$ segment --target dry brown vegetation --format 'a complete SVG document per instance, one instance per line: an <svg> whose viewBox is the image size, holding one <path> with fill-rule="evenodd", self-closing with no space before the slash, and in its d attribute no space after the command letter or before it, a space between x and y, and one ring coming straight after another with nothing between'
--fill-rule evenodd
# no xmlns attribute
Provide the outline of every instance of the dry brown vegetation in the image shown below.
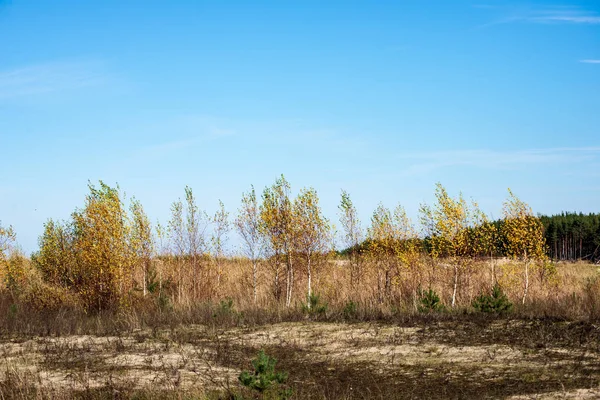
<svg viewBox="0 0 600 400"><path fill-rule="evenodd" d="M293 391L293 398L361 399L374 398L533 398L594 398L600 395L600 327L590 323L537 319L533 320L457 314L389 315L379 321L352 322L325 316L329 321L308 320L299 312L266 313L242 315L212 307L181 314L152 327L139 328L142 322L132 316L122 316L120 321L98 317L84 324L80 317L77 325L68 325L69 316L46 322L55 329L89 331L89 334L7 335L0 346L2 379L0 386L0 397L5 398L210 398L254 397L236 381L241 369L250 369L250 361L260 348L278 360L277 368L289 373L289 386ZM190 324L191 319L202 323Z"/></svg>
<svg viewBox="0 0 600 400"><path fill-rule="evenodd" d="M251 292L240 292L234 282L252 277L250 261L238 259L225 262L225 270L239 273L224 281L223 290L227 300L164 308L143 303L124 309L91 314L78 307L39 311L25 303L15 304L6 293L1 304L2 326L0 398L40 399L45 398L167 398L257 398L254 394L241 386L237 379L240 372L251 368L250 362L261 349L278 360L277 368L289 373L289 386L295 399L440 398L505 398L524 399L595 398L600 395L600 330L593 310L598 310L598 288L589 285L599 275L597 266L583 263L566 263L557 265L557 277L562 283L549 292L536 284L532 285L531 302L525 305L516 304L512 313L501 315L477 313L467 306L442 311L421 313L412 308L401 309L394 303L369 301L370 295L331 290L321 296L329 305L323 313L311 312L296 304L291 307L268 302L268 285L259 286L260 302L255 307ZM474 294L478 285L485 286L490 265L483 261L471 276ZM338 260L327 270L341 280L348 261ZM451 288L441 279L433 285L446 299L451 297ZM347 309L348 298L355 298L356 310ZM498 270L502 271L507 263L496 260ZM325 273L322 279L333 279Z"/></svg>
<svg viewBox="0 0 600 400"><path fill-rule="evenodd" d="M154 230L140 203L133 200L128 212L117 188L91 186L84 208L75 211L71 222L47 221L39 250L30 259L17 251L14 230L0 227L0 355L0 398L276 398L285 392L252 393L237 378L261 349L278 361L277 368L290 374L283 386L294 399L441 398L579 398L600 396L600 269L591 263L553 263L546 257L542 226L527 205L511 194L504 206L504 223L495 226L474 204L469 204L460 196L454 199L438 184L435 205L422 207L420 234L400 205L392 211L381 205L375 210L369 228L364 232L348 193L341 194L340 219L345 253L332 251L332 224L321 214L315 190L305 189L294 199L283 176L258 199L253 189L242 197L242 205L232 225L222 203L213 218L197 208L191 188L186 188L184 201L175 201L168 226ZM226 253L227 235L233 225L242 238L243 249L237 257Z"/></svg>

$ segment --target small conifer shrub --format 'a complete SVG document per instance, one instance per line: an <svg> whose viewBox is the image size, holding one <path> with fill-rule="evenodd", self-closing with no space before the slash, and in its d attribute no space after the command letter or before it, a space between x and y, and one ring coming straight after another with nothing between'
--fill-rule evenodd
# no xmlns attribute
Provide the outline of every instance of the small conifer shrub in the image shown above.
<svg viewBox="0 0 600 400"><path fill-rule="evenodd" d="M444 307L439 296L433 289L429 289L425 291L419 289L419 300L418 311L423 313L441 311L445 308Z"/></svg>
<svg viewBox="0 0 600 400"><path fill-rule="evenodd" d="M266 355L262 349L252 363L254 371L243 371L238 378L242 385L263 395L271 394L278 399L288 399L291 395L291 390L283 387L288 378L288 374L284 372L276 372L275 368L277 360Z"/></svg>
<svg viewBox="0 0 600 400"><path fill-rule="evenodd" d="M485 294L483 293L474 300L472 304L475 309L480 312L487 313L505 313L511 311L513 305L503 291L497 282L492 289L491 294Z"/></svg>

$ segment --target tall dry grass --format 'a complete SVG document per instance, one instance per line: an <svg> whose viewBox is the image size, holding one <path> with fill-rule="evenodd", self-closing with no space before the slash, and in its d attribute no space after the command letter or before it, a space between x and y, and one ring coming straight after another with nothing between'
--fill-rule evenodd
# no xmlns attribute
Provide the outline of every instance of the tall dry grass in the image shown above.
<svg viewBox="0 0 600 400"><path fill-rule="evenodd" d="M35 335L44 334L57 335L83 333L105 334L136 329L142 327L175 326L179 324L203 324L217 326L257 325L310 318L337 321L391 320L419 316L420 290L431 289L438 294L444 306L439 318L473 314L472 301L481 294L490 292L493 282L498 282L513 304L512 316L527 318L551 318L594 321L600 319L600 273L596 265L583 263L560 263L550 268L533 269L529 293L525 304L521 304L523 285L523 265L507 260L478 260L463 266L459 277L457 302L454 308L450 307L453 287L454 271L449 262L423 257L414 269L400 268L393 270L389 291L381 291L381 274L374 263L367 261L361 266L364 272L359 282L351 282L348 261L340 257L321 261L313 274L313 288L326 312L307 314L306 277L301 268L296 269L291 307L286 307L284 297L277 299L274 293L275 266L267 261L261 262L258 273L257 302L253 301L252 266L249 260L242 258L220 259L224 273L218 282L216 276L217 266L216 259L204 258L194 271L188 263L183 262L182 298L178 297L177 259L156 259L153 264L156 288L145 295L138 289L131 292L126 307L97 313L86 312L74 293L44 283L31 265L27 267L19 287L0 291L0 334L18 333ZM194 298L191 283L200 282ZM193 272L199 274L194 281L190 278Z"/></svg>

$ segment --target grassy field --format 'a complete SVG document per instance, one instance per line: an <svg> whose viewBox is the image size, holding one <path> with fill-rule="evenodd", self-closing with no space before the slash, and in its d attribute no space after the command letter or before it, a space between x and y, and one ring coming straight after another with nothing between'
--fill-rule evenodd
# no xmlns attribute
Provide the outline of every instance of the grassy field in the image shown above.
<svg viewBox="0 0 600 400"><path fill-rule="evenodd" d="M516 302L509 314L484 314L467 305L426 312L397 307L392 303L368 306L359 302L356 309L349 310L342 297L324 296L329 305L320 312L314 307L310 312L298 302L290 308L275 304L254 306L249 303L232 299L218 302L201 302L187 307L132 309L96 314L84 314L74 308L36 311L11 302L9 296L0 301L0 399L152 399L269 399L280 398L303 399L484 399L491 398L529 399L600 398L600 326L596 292L585 289L598 275L598 265L579 263L557 265L560 284L547 291L533 290L531 303L523 306ZM252 362L260 351L277 361L276 370L287 373L287 379L263 392L244 386L238 378L243 371L253 371ZM518 292L509 293L510 297L518 299Z"/></svg>

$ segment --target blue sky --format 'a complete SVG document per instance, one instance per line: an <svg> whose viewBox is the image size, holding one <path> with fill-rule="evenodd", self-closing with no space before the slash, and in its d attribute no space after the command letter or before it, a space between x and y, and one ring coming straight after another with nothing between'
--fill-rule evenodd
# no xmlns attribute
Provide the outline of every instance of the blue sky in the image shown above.
<svg viewBox="0 0 600 400"><path fill-rule="evenodd" d="M0 221L15 226L20 244L26 252L35 250L42 225L48 218L65 219L84 202L88 180L119 184L126 194L140 199L153 220L167 221L170 203L182 196L185 185L193 187L200 207L213 214L220 198L231 213L237 209L241 193L252 185L261 190L283 172L295 190L311 185L318 190L325 213L334 221L341 188L351 193L365 225L379 201L393 208L399 201L416 220L419 203L433 201L434 183L440 181L454 195L461 193L478 201L484 210L498 218L508 186L539 213L567 211L600 212L600 4L596 1L527 3L523 2L423 1L390 2L342 1L101 1L0 1L0 151L3 166L0 178Z"/></svg>

